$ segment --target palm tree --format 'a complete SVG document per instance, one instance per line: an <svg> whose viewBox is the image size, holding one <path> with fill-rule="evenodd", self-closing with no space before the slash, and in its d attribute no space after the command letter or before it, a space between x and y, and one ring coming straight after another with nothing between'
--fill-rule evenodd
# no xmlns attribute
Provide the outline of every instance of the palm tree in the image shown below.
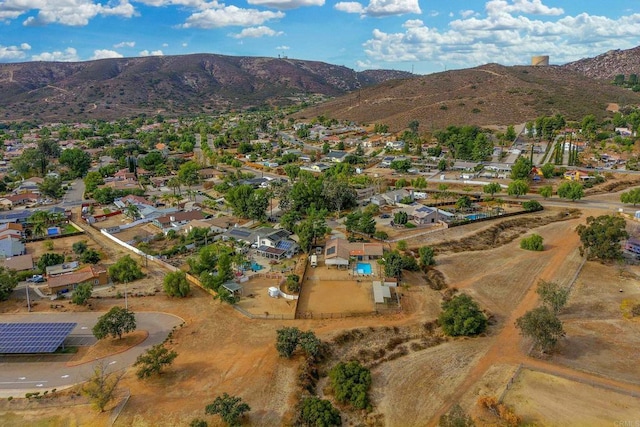
<svg viewBox="0 0 640 427"><path fill-rule="evenodd" d="M173 189L173 194L176 195L176 189L178 193L181 189L181 183L180 179L176 176L169 179L167 183L168 186Z"/></svg>
<svg viewBox="0 0 640 427"><path fill-rule="evenodd" d="M139 215L140 215L140 211L138 206L134 204L128 204L125 209L125 215L133 219L134 220L138 219Z"/></svg>

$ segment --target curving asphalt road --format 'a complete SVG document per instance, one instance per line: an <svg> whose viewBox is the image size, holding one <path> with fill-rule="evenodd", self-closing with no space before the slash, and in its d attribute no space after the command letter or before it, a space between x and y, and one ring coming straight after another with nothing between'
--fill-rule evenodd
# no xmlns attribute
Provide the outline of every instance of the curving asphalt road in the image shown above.
<svg viewBox="0 0 640 427"><path fill-rule="evenodd" d="M59 389L83 382L91 375L95 363L89 362L81 365L70 367L66 366L69 355L16 355L14 356L0 356L0 397L22 397L26 392L43 390ZM152 346L163 342L174 327L183 323L183 319L167 313L151 312L140 312L136 314L137 329L148 331L148 338L140 344L122 353L107 357L103 359L113 371L124 369L133 364L138 356ZM81 342L90 343L95 341L91 331L97 320L104 313L92 312L90 313L32 313L0 315L0 323L33 322L74 322L78 324L65 342Z"/></svg>

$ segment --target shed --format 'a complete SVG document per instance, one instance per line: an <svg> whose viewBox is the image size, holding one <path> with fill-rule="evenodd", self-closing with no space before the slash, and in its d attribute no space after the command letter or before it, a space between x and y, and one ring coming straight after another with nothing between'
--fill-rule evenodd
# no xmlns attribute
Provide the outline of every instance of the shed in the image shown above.
<svg viewBox="0 0 640 427"><path fill-rule="evenodd" d="M382 304L386 303L388 299L391 299L391 292L389 287L383 285L378 281L374 281L373 286L374 302L377 304Z"/></svg>
<svg viewBox="0 0 640 427"><path fill-rule="evenodd" d="M236 295L241 295L243 290L243 288L240 284L233 282L227 282L221 286L232 294Z"/></svg>

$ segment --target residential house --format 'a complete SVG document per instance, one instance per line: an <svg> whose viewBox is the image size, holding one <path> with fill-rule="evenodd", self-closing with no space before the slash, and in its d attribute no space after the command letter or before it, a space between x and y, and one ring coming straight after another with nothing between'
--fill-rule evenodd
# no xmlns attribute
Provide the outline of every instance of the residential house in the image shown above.
<svg viewBox="0 0 640 427"><path fill-rule="evenodd" d="M19 186L14 190L14 193L32 193L39 194L39 189L38 185L43 183L44 179L39 177L31 177L21 182Z"/></svg>
<svg viewBox="0 0 640 427"><path fill-rule="evenodd" d="M18 238L11 235L8 235L0 237L0 257L10 257L20 255L24 255L26 252L25 244Z"/></svg>
<svg viewBox="0 0 640 427"><path fill-rule="evenodd" d="M379 259L383 257L383 245L380 243L374 243L350 242L347 240L339 238L333 238L327 242L324 252L325 262L326 266L334 265L340 267L348 268L351 260L363 261Z"/></svg>
<svg viewBox="0 0 640 427"><path fill-rule="evenodd" d="M436 223L439 220L443 219L439 214L440 210L417 203L415 203L401 208L393 211L394 213L401 212L406 212L409 220L419 225L432 224Z"/></svg>
<svg viewBox="0 0 640 427"><path fill-rule="evenodd" d="M401 140L397 140L399 141L387 141L385 145L385 147L391 150L403 150L405 145L405 142Z"/></svg>
<svg viewBox="0 0 640 427"><path fill-rule="evenodd" d="M157 217L151 223L161 229L165 235L170 229L179 230L193 220L202 220L206 216L199 210L194 210L190 211L180 211Z"/></svg>
<svg viewBox="0 0 640 427"><path fill-rule="evenodd" d="M12 236L18 239L24 238L24 230L22 224L14 223L5 223L0 225L0 237L8 236Z"/></svg>
<svg viewBox="0 0 640 427"><path fill-rule="evenodd" d="M285 257L289 258L297 252L299 247L297 243L289 238L290 233L283 229L275 229L268 227L263 227L253 230L243 227L234 227L223 234L223 240L235 239L235 240L249 244L256 249L258 255L273 259L281 259Z"/></svg>
<svg viewBox="0 0 640 427"><path fill-rule="evenodd" d="M119 170L115 173L113 177L115 181L138 181L134 172L130 172L128 168L124 168Z"/></svg>
<svg viewBox="0 0 640 427"><path fill-rule="evenodd" d="M5 196L4 199L10 202L12 207L37 203L40 201L40 197L38 194L31 192L23 193L9 195Z"/></svg>
<svg viewBox="0 0 640 427"><path fill-rule="evenodd" d="M408 198L412 198L411 192L405 189L399 189L376 195L371 198L371 203L375 204L379 206L392 205L396 205L400 203L404 200Z"/></svg>
<svg viewBox="0 0 640 427"><path fill-rule="evenodd" d="M591 176L586 172L578 170L569 170L564 173L564 179L575 181L586 181L594 178L595 177Z"/></svg>
<svg viewBox="0 0 640 427"><path fill-rule="evenodd" d="M118 208L122 209L129 205L134 205L140 208L145 207L154 206L154 203L141 196L132 195L128 195L114 201L114 203Z"/></svg>
<svg viewBox="0 0 640 427"><path fill-rule="evenodd" d="M325 158L329 160L334 163L341 163L345 160L349 153L348 153L344 151L330 151L330 152L326 154Z"/></svg>
<svg viewBox="0 0 640 427"><path fill-rule="evenodd" d="M47 290L49 294L61 293L73 290L80 284L89 283L93 286L103 286L108 284L109 280L106 268L101 266L94 265L90 265L73 272L52 277L48 277L47 282Z"/></svg>
<svg viewBox="0 0 640 427"><path fill-rule="evenodd" d="M34 269L34 265L33 258L31 254L25 254L16 256L8 257L1 260L3 267L9 270L20 271L26 271Z"/></svg>
<svg viewBox="0 0 640 427"><path fill-rule="evenodd" d="M48 278L64 274L70 273L78 269L79 265L78 261L71 262L53 265L45 267L45 273Z"/></svg>

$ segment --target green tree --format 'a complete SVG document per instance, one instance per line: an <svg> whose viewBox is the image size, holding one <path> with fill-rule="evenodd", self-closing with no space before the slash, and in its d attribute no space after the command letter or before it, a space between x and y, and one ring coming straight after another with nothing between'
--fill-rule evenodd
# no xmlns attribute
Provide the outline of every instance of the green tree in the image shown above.
<svg viewBox="0 0 640 427"><path fill-rule="evenodd" d="M522 335L532 339L536 349L546 352L552 349L565 334L562 323L554 313L547 306L542 306L527 312L521 317L516 320L516 326L520 330Z"/></svg>
<svg viewBox="0 0 640 427"><path fill-rule="evenodd" d="M438 427L475 427L475 423L471 417L463 410L459 404L455 404L447 414L441 416L439 420Z"/></svg>
<svg viewBox="0 0 640 427"><path fill-rule="evenodd" d="M403 225L407 224L408 220L408 216L407 212L401 211L394 213L394 224L399 225Z"/></svg>
<svg viewBox="0 0 640 427"><path fill-rule="evenodd" d="M393 251L386 254L383 259L384 271L386 277L394 277L400 279L402 276L403 260L401 255L397 251Z"/></svg>
<svg viewBox="0 0 640 427"><path fill-rule="evenodd" d="M41 183L37 184L39 190L41 194L50 197L54 199L58 199L64 195L64 191L62 188L62 182L61 178L53 176L46 176Z"/></svg>
<svg viewBox="0 0 640 427"><path fill-rule="evenodd" d="M547 198L551 197L553 194L553 187L550 185L545 185L547 186L540 187L539 190L539 194L546 199Z"/></svg>
<svg viewBox="0 0 640 427"><path fill-rule="evenodd" d="M507 128L505 135L505 139L508 141L514 141L517 135L516 133L513 125L509 125Z"/></svg>
<svg viewBox="0 0 640 427"><path fill-rule="evenodd" d="M251 410L250 406L242 401L241 397L231 396L225 392L222 396L217 396L214 402L206 406L205 413L211 415L219 415L226 424L230 426L236 426L240 425L240 420L246 412Z"/></svg>
<svg viewBox="0 0 640 427"><path fill-rule="evenodd" d="M77 286L73 291L72 300L73 303L79 305L85 305L92 294L93 286L89 283L82 283Z"/></svg>
<svg viewBox="0 0 640 427"><path fill-rule="evenodd" d="M547 306L554 314L558 314L568 301L569 293L569 289L561 287L556 282L549 282L541 280L538 284L536 291L545 306Z"/></svg>
<svg viewBox="0 0 640 427"><path fill-rule="evenodd" d="M333 406L329 400L321 399L314 396L302 398L299 404L299 416L300 424L304 427L324 427L341 426L342 422L340 412Z"/></svg>
<svg viewBox="0 0 640 427"><path fill-rule="evenodd" d="M65 261L64 255L56 253L48 252L41 256L37 263L37 266L40 271L44 273L46 269L46 267L61 264Z"/></svg>
<svg viewBox="0 0 640 427"><path fill-rule="evenodd" d="M419 264L422 269L426 269L427 267L435 265L436 261L435 260L435 254L433 248L427 246L423 246L418 249L419 257Z"/></svg>
<svg viewBox="0 0 640 427"><path fill-rule="evenodd" d="M122 334L134 331L136 328L136 321L134 313L127 309L115 306L111 308L108 312L99 318L93 329L94 336L99 340L103 339L109 336L115 338L116 336L120 339L122 338Z"/></svg>
<svg viewBox="0 0 640 427"><path fill-rule="evenodd" d="M524 180L528 179L531 173L532 167L532 163L528 158L524 157L519 157L513 165L511 171L511 178L514 180Z"/></svg>
<svg viewBox="0 0 640 427"><path fill-rule="evenodd" d="M330 384L336 399L339 403L349 404L356 409L366 409L369 405L369 401L368 392L371 385L371 374L369 369L363 366L357 361L352 361L348 362L340 362L330 370L329 374Z"/></svg>
<svg viewBox="0 0 640 427"><path fill-rule="evenodd" d="M120 283L131 282L144 277L144 274L136 261L132 259L130 255L126 255L121 258L108 269L109 276L115 281Z"/></svg>
<svg viewBox="0 0 640 427"><path fill-rule="evenodd" d="M69 175L73 178L84 177L91 166L91 158L89 154L83 150L78 148L71 148L69 149L62 150L59 161L61 165L63 165L69 168Z"/></svg>
<svg viewBox="0 0 640 427"><path fill-rule="evenodd" d="M622 251L620 243L623 239L627 239L629 236L625 229L626 225L626 221L622 217L606 215L595 217L591 216L586 219L586 225L582 224L577 227L575 231L579 234L582 244L581 249L581 253L586 255L588 259L592 260L597 259L603 261L620 259L622 256Z"/></svg>
<svg viewBox="0 0 640 427"><path fill-rule="evenodd" d="M85 190L86 193L91 194L97 189L99 185L104 185L104 180L100 172L94 171L89 171L84 178Z"/></svg>
<svg viewBox="0 0 640 427"><path fill-rule="evenodd" d="M636 206L639 202L640 204L640 187L629 190L628 192L623 192L620 197L621 202L627 204L633 204L633 206Z"/></svg>
<svg viewBox="0 0 640 427"><path fill-rule="evenodd" d="M528 186L527 182L521 179L517 179L509 183L507 190L507 195L519 197L526 194L529 190L529 186Z"/></svg>
<svg viewBox="0 0 640 427"><path fill-rule="evenodd" d="M0 267L0 301L6 301L14 290L18 283L18 279L15 277L15 273L13 271L5 269L4 267Z"/></svg>
<svg viewBox="0 0 640 427"><path fill-rule="evenodd" d="M500 184L496 182L492 182L483 186L483 192L490 195L492 198L496 193L500 193L501 189L501 188Z"/></svg>
<svg viewBox="0 0 640 427"><path fill-rule="evenodd" d="M568 199L574 201L581 199L584 195L584 188L582 184L576 181L564 181L559 185L557 189L557 193L560 198Z"/></svg>
<svg viewBox="0 0 640 427"><path fill-rule="evenodd" d="M86 381L82 387L82 394L85 395L100 412L104 412L107 405L114 399L118 384L125 372L123 371L119 373L112 372L112 373L107 372L107 367L104 362L98 362L94 367L92 376Z"/></svg>
<svg viewBox="0 0 640 427"><path fill-rule="evenodd" d="M99 253L93 249L87 249L87 250L83 252L80 256L80 261L83 263L92 264L96 264L100 261L101 257L100 253Z"/></svg>
<svg viewBox="0 0 640 427"><path fill-rule="evenodd" d="M544 249L543 243L543 239L540 235L536 234L532 234L531 236L524 238L520 241L520 247L523 249L533 251L543 251Z"/></svg>
<svg viewBox="0 0 640 427"><path fill-rule="evenodd" d="M411 161L407 159L403 159L405 160L393 160L390 165L389 167L394 170L402 173L406 173L412 166Z"/></svg>
<svg viewBox="0 0 640 427"><path fill-rule="evenodd" d="M88 248L87 242L85 241L79 241L72 244L72 250L76 255L80 255L85 252Z"/></svg>
<svg viewBox="0 0 640 427"><path fill-rule="evenodd" d="M544 178L548 179L553 177L555 170L555 165L552 163L545 163L541 168Z"/></svg>
<svg viewBox="0 0 640 427"><path fill-rule="evenodd" d="M469 296L465 294L462 294L454 297L450 300L442 303L443 310L439 317L440 324L447 335L454 336L463 336L476 335L484 331L487 325L487 318L479 308L476 302Z"/></svg>
<svg viewBox="0 0 640 427"><path fill-rule="evenodd" d="M299 341L301 332L298 328L294 327L284 327L277 330L276 348L280 356L287 358L291 358L293 354L297 348Z"/></svg>
<svg viewBox="0 0 640 427"><path fill-rule="evenodd" d="M471 199L467 196L466 195L461 197L456 200L456 209L461 210L470 208L472 204Z"/></svg>
<svg viewBox="0 0 640 427"><path fill-rule="evenodd" d="M195 418L189 423L189 427L208 427L208 423L204 420L199 418Z"/></svg>
<svg viewBox="0 0 640 427"><path fill-rule="evenodd" d="M176 272L171 272L165 275L163 283L163 286L166 294L171 297L185 297L189 295L190 291L190 286L187 280L185 271L174 271Z"/></svg>
<svg viewBox="0 0 640 427"><path fill-rule="evenodd" d="M172 364L174 360L178 355L175 351L167 349L163 344L158 344L153 346L144 353L139 355L133 366L137 367L136 376L140 379L147 378L155 374L161 375L164 368Z"/></svg>
<svg viewBox="0 0 640 427"><path fill-rule="evenodd" d="M182 183L190 187L198 183L200 178L198 173L199 167L197 163L193 161L189 161L180 165L177 176Z"/></svg>
<svg viewBox="0 0 640 427"><path fill-rule="evenodd" d="M406 241L405 240L401 240L397 242L396 248L400 251L406 251L408 247L408 245Z"/></svg>
<svg viewBox="0 0 640 427"><path fill-rule="evenodd" d="M317 239L322 237L330 231L326 224L326 217L327 213L326 210L319 211L312 208L307 210L307 218L300 222L295 228L296 233L299 238L299 243L300 247L305 253L309 253L313 245L317 244Z"/></svg>

